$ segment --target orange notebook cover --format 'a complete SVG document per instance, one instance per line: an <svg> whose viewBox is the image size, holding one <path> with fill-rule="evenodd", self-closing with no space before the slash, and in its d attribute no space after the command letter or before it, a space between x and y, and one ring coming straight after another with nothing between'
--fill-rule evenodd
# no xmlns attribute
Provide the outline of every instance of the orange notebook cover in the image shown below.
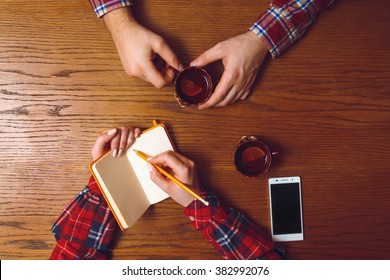
<svg viewBox="0 0 390 280"><path fill-rule="evenodd" d="M151 157L168 150L174 150L173 144L166 128L164 124L158 124L154 121L152 127L144 131L131 147L122 156L113 158L111 151L90 164L90 170L96 181L112 212L122 231L132 226L144 213L148 209L150 205L157 203L169 197L166 193L159 188L150 178L150 173L144 160L137 156L133 149L138 150L143 152Z"/></svg>

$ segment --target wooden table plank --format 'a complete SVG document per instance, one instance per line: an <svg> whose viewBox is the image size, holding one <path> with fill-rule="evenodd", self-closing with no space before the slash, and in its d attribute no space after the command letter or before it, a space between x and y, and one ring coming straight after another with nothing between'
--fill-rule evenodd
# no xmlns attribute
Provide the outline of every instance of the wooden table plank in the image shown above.
<svg viewBox="0 0 390 280"><path fill-rule="evenodd" d="M269 231L268 177L298 175L302 177L304 209L305 241L285 244L288 259L388 259L390 250L389 187L390 146L389 142L390 40L388 36L390 25L388 0L339 2L322 14L307 34L279 59L266 59L249 99L225 108L201 110L194 108L180 108L174 98L172 86L156 89L145 82L127 77L121 65L110 37L102 21L97 19L86 1L16 1L0 1L0 245L0 259L48 259L55 242L49 229L68 201L82 189L89 177L90 150L98 134L105 129L122 125L132 125L148 128L154 118L166 123L178 150L196 161L202 182L229 204L242 211L255 222ZM218 42L245 31L260 12L268 6L268 1L247 1L244 7L240 1L197 1L184 4L180 1L138 1L135 8L138 19L149 28L164 36L183 62L187 63ZM185 219L181 207L170 199L150 208L139 222L119 237L113 257L117 259L220 259L219 255ZM232 160L234 149L242 135L255 135L280 153L267 174L258 178L245 178L236 172ZM207 68L218 79L222 69L219 62Z"/></svg>

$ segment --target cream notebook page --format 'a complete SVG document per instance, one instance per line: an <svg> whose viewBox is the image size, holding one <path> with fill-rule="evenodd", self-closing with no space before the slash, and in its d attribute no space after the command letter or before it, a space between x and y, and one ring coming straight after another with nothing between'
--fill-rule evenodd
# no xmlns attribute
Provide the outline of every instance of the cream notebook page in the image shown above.
<svg viewBox="0 0 390 280"><path fill-rule="evenodd" d="M141 184L150 204L153 204L158 202L169 197L170 196L163 191L150 179L150 173L147 167L147 163L137 155L133 150L139 150L147 155L152 157L165 151L174 149L167 134L163 126L158 126L154 128L141 135L135 142L127 151L126 154L140 183Z"/></svg>
<svg viewBox="0 0 390 280"><path fill-rule="evenodd" d="M94 164L92 168L101 188L118 219L123 228L127 228L133 225L142 215L146 211L150 204L128 160L125 156L113 158L111 152Z"/></svg>

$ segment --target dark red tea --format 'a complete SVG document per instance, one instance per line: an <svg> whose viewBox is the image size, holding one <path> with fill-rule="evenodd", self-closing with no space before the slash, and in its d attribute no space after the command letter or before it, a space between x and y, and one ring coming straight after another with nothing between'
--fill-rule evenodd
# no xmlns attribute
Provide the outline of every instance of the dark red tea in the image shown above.
<svg viewBox="0 0 390 280"><path fill-rule="evenodd" d="M189 105L196 105L207 101L210 96L212 89L212 84L211 79L207 72L204 69L196 67L189 67L180 72L175 81L175 87L176 93L180 103L184 106Z"/></svg>
<svg viewBox="0 0 390 280"><path fill-rule="evenodd" d="M271 163L271 154L267 146L262 143L254 138L245 138L239 145L235 152L235 156L234 158L236 167L238 171L247 176L252 177L259 176L267 171Z"/></svg>

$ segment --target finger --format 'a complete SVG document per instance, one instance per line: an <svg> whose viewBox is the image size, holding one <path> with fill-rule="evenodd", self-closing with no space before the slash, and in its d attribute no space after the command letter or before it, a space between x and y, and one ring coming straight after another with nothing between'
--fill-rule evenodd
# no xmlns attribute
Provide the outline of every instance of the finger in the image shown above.
<svg viewBox="0 0 390 280"><path fill-rule="evenodd" d="M115 128L112 129L107 131L105 131L100 135L99 136L96 141L95 146L97 146L99 148L103 148L107 145L106 144L110 142L112 138L114 138L117 132L117 129Z"/></svg>
<svg viewBox="0 0 390 280"><path fill-rule="evenodd" d="M232 103L234 103L241 99L242 96L248 91L249 91L248 87L245 85L239 89L234 98L231 102Z"/></svg>
<svg viewBox="0 0 390 280"><path fill-rule="evenodd" d="M136 138L139 138L142 133L140 128L135 128L134 131L134 135L133 142L130 143L130 146L133 144Z"/></svg>
<svg viewBox="0 0 390 280"><path fill-rule="evenodd" d="M249 88L247 89L242 91L242 94L240 94L239 98L234 101L235 102L239 100L244 100L249 97L250 93L251 93L251 89Z"/></svg>
<svg viewBox="0 0 390 280"><path fill-rule="evenodd" d="M247 99L249 95L251 92L250 90L246 91L240 98L242 100L243 100Z"/></svg>
<svg viewBox="0 0 390 280"><path fill-rule="evenodd" d="M125 148L126 150L132 145L135 140L135 129L131 128L129 128L129 131L126 144L126 148Z"/></svg>
<svg viewBox="0 0 390 280"><path fill-rule="evenodd" d="M92 149L92 156L94 160L101 156L106 150L106 147L109 142L114 138L117 132L117 129L113 128L113 129L103 132L97 139Z"/></svg>
<svg viewBox="0 0 390 280"><path fill-rule="evenodd" d="M110 143L110 148L112 152L112 156L115 157L118 155L119 146L121 137L121 129L117 129L117 133L116 133L115 137L113 137Z"/></svg>
<svg viewBox="0 0 390 280"><path fill-rule="evenodd" d="M145 69L144 76L146 80L153 84L156 88L161 88L165 86L166 85L166 81L165 81L163 76L156 68L152 61L148 61L145 67Z"/></svg>
<svg viewBox="0 0 390 280"><path fill-rule="evenodd" d="M209 108L219 103L223 100L224 100L232 88L233 87L233 83L231 81L230 76L229 78L225 71L219 83L218 84L214 92L211 96L209 100L204 103L199 105L198 108L201 109Z"/></svg>
<svg viewBox="0 0 390 280"><path fill-rule="evenodd" d="M234 81L234 85L224 99L220 102L215 105L216 107L220 107L225 106L229 104L235 103L236 101L240 99L240 98L247 90L248 86L246 81L241 78L239 78L235 83Z"/></svg>
<svg viewBox="0 0 390 280"><path fill-rule="evenodd" d="M257 75L257 74L252 76L251 77L247 83L246 84L244 88L243 92L240 97L240 100L244 100L250 95L252 87L256 79Z"/></svg>
<svg viewBox="0 0 390 280"><path fill-rule="evenodd" d="M174 79L175 78L175 74L174 71L166 67L161 70L161 71L163 78L166 84L167 84L171 83Z"/></svg>
<svg viewBox="0 0 390 280"><path fill-rule="evenodd" d="M223 53L219 43L217 45L206 51L200 55L190 63L190 66L197 66L202 67L208 64L221 59L223 58Z"/></svg>
<svg viewBox="0 0 390 280"><path fill-rule="evenodd" d="M162 69L161 73L162 75L166 85L169 84L174 81L174 79L176 75L176 74L173 70L168 68L167 66L166 68Z"/></svg>
<svg viewBox="0 0 390 280"><path fill-rule="evenodd" d="M152 164L148 163L147 166L150 172L150 177L152 181L164 191L167 192L168 187L171 182L156 169Z"/></svg>
<svg viewBox="0 0 390 280"><path fill-rule="evenodd" d="M127 149L133 145L137 137L138 138L141 134L141 129L139 128L129 128L130 130L127 142L126 150Z"/></svg>
<svg viewBox="0 0 390 280"><path fill-rule="evenodd" d="M160 55L157 55L157 58L152 61L155 65L157 70L161 73L166 84L168 84L172 82L177 74L183 69L184 69L183 65L179 62L179 65L176 65L172 66L167 63L163 59Z"/></svg>
<svg viewBox="0 0 390 280"><path fill-rule="evenodd" d="M165 171L166 170L178 179L187 184L193 185L198 187L198 183L196 179L196 170L195 163L189 159L184 156L172 151L168 151L158 155L151 159L150 162L157 165L164 166Z"/></svg>
<svg viewBox="0 0 390 280"><path fill-rule="evenodd" d="M161 166L165 166L173 170L174 173L178 173L175 171L181 166L184 164L183 156L179 156L179 154L172 151L168 151L161 153L151 159L150 160L151 163L160 165Z"/></svg>
<svg viewBox="0 0 390 280"><path fill-rule="evenodd" d="M184 67L181 63L176 55L173 51L165 41L162 43L155 44L153 50L169 65L176 69L180 71L184 69Z"/></svg>
<svg viewBox="0 0 390 280"><path fill-rule="evenodd" d="M223 100L214 105L216 107L222 107L227 105L231 103L233 103L233 101L238 93L237 90L237 88L233 86L229 92L227 94Z"/></svg>
<svg viewBox="0 0 390 280"><path fill-rule="evenodd" d="M234 103L238 101L239 100L243 100L243 98L242 97L250 91L248 90L244 89L240 91L235 97L232 101L231 103Z"/></svg>
<svg viewBox="0 0 390 280"><path fill-rule="evenodd" d="M122 153L126 150L127 146L128 137L129 133L129 128L124 127L122 128L121 129L121 135L119 143L119 149L117 157L118 155L118 157L122 155Z"/></svg>
<svg viewBox="0 0 390 280"><path fill-rule="evenodd" d="M150 177L153 182L157 185L174 200L178 203L182 205L183 207L187 207L194 199L194 197L188 192L170 180L164 177L153 165L149 163L148 166L147 166L150 172Z"/></svg>

